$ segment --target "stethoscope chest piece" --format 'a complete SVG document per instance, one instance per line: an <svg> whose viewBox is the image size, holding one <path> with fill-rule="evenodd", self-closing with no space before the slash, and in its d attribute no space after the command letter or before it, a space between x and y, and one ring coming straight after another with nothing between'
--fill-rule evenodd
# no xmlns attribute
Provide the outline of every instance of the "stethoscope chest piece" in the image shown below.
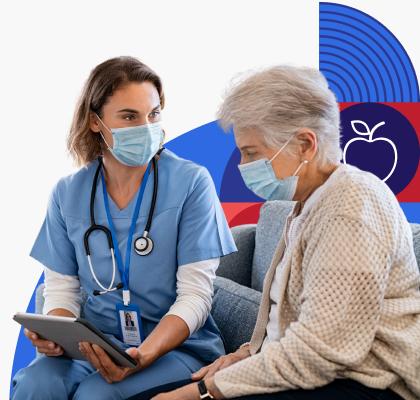
<svg viewBox="0 0 420 400"><path fill-rule="evenodd" d="M149 255L152 251L154 246L153 242L149 237L145 236L142 236L137 238L134 242L134 249L136 253L142 256Z"/></svg>

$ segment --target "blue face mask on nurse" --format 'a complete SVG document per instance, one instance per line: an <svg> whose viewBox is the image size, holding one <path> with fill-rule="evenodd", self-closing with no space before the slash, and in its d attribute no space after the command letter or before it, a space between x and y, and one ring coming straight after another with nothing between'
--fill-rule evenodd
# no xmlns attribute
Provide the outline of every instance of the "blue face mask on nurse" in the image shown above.
<svg viewBox="0 0 420 400"><path fill-rule="evenodd" d="M103 121L96 112L95 114L103 126L112 133L113 146L111 147L105 137L101 130L101 136L110 152L118 161L127 166L135 167L147 164L157 152L163 143L164 135L160 121L134 126L110 129Z"/></svg>

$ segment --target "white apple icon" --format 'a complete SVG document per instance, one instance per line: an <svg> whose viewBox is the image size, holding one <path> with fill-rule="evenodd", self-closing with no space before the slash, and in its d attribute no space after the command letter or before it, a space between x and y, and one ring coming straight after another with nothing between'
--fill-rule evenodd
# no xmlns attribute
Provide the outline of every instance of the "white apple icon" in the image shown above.
<svg viewBox="0 0 420 400"><path fill-rule="evenodd" d="M346 159L346 154L349 147L351 143L358 141L365 141L371 143L378 141L384 141L390 144L394 152L394 163L392 168L388 175L382 180L385 182L390 178L395 170L397 164L398 156L397 149L394 143L389 139L384 137L380 137L373 139L373 135L376 130L381 126L385 125L385 121L380 122L376 125L370 130L369 126L362 120L352 120L351 123L354 132L362 136L368 136L368 138L360 137L356 137L348 141L345 146L343 152L343 160L345 164L347 164ZM360 132L356 127L357 123L361 125L366 129L366 132Z"/></svg>

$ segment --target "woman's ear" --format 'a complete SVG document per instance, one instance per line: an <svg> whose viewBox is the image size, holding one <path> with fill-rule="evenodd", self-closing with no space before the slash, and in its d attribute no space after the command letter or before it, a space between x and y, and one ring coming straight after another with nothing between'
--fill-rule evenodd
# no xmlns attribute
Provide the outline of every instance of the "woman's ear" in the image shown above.
<svg viewBox="0 0 420 400"><path fill-rule="evenodd" d="M101 129L99 121L95 113L91 112L90 111L89 119L90 117L90 122L89 124L91 131L98 133L99 133Z"/></svg>
<svg viewBox="0 0 420 400"><path fill-rule="evenodd" d="M304 128L297 133L296 137L298 140L298 152L301 158L310 161L315 157L317 151L318 145L317 137L315 133L310 129Z"/></svg>
<svg viewBox="0 0 420 400"><path fill-rule="evenodd" d="M162 127L163 136L162 143L161 141L161 145L162 147L165 142L166 137L166 133L164 129Z"/></svg>

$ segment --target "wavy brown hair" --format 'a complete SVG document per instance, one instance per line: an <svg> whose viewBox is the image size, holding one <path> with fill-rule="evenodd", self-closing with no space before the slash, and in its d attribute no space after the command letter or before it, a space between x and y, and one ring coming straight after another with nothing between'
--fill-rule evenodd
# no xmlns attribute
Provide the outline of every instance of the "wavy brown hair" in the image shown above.
<svg viewBox="0 0 420 400"><path fill-rule="evenodd" d="M90 129L90 123L91 113L95 112L102 118L103 107L106 103L109 97L118 89L130 82L136 82L141 83L147 81L153 83L159 94L161 108L163 108L165 100L161 80L159 76L149 67L136 58L128 56L122 56L107 60L95 67L91 72L84 86L76 107L67 141L67 148L73 158L78 165L84 165L96 159L102 152L102 138Z"/></svg>

